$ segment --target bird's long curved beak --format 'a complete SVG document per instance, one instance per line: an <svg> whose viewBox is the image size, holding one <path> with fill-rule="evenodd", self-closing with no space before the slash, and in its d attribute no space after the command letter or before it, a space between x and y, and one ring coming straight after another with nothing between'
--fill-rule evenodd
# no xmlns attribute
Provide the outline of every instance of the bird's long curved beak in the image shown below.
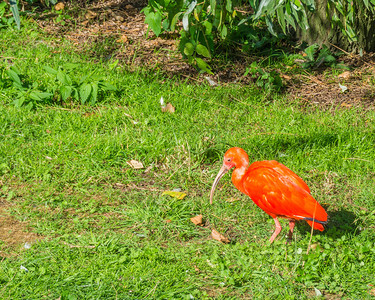
<svg viewBox="0 0 375 300"><path fill-rule="evenodd" d="M225 165L223 165L215 179L212 186L210 194L210 204L214 203L213 202L213 195L216 187L219 181L223 176L224 175L229 171L228 167Z"/></svg>

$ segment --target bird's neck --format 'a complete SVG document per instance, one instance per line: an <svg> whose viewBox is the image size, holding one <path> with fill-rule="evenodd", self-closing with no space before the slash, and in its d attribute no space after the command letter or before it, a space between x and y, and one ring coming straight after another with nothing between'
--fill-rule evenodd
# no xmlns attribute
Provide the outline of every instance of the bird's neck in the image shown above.
<svg viewBox="0 0 375 300"><path fill-rule="evenodd" d="M235 168L235 169L232 174L232 182L238 190L239 190L244 193L245 193L244 189L243 188L243 182L242 180L245 174L248 167L248 164L240 167Z"/></svg>

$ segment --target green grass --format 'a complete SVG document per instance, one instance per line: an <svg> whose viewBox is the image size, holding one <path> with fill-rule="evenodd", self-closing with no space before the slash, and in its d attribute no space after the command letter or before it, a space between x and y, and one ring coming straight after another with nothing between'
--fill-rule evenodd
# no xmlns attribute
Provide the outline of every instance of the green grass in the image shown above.
<svg viewBox="0 0 375 300"><path fill-rule="evenodd" d="M215 88L165 78L159 74L151 74L144 70L131 73L124 67L111 68L111 62L95 61L82 54L75 54L69 42L62 40L59 45L30 25L21 32L1 31L0 43L3 57L12 57L0 64L5 67L15 63L28 80L47 87L52 81L43 70L44 64L56 68L67 63L77 64L74 74L78 79L93 70L118 87L117 93L107 93L96 107L76 104L62 106L54 103L38 105L32 110L25 107L17 108L11 104L16 94L11 87L3 86L0 92L0 201L10 203L8 210L17 220L28 221L32 230L43 237L29 249L16 248L17 255L4 257L0 265L0 297L6 299L57 299L171 299L175 298L200 299L215 297L219 299L258 298L308 298L316 296L314 288L329 296L356 299L370 298L374 291L375 255L375 203L374 166L375 150L374 111L362 108L322 110L287 101L283 95L275 94L270 97L254 87L231 85ZM317 200L326 207L331 220L324 232L315 232L311 239L315 249L306 254L310 236L310 227L301 223L296 226L294 242L287 246L283 235L271 246L267 242L274 228L273 221L230 183L229 174L224 178L216 191L214 205L209 205L209 189L220 167L223 154L230 146L239 146L248 151L251 160L276 159L291 168L307 182ZM225 245L209 238L213 227L230 238L232 243ZM189 194L183 201L163 195L162 191L179 188ZM176 107L175 114L161 113L159 100L161 96ZM197 227L188 219L202 213L207 227ZM141 161L146 169L134 170L125 162L131 159ZM14 42L13 48L4 46L8 40ZM231 197L241 200L233 202L225 201ZM29 272L19 269L22 264Z"/></svg>

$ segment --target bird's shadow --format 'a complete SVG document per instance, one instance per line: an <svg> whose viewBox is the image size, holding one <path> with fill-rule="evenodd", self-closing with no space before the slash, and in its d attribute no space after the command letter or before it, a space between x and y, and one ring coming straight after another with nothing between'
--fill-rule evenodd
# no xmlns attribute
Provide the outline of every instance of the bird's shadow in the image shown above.
<svg viewBox="0 0 375 300"><path fill-rule="evenodd" d="M329 216L327 225L324 225L325 229L323 232L315 231L314 234L318 234L327 236L333 239L338 239L345 235L358 235L362 226L361 220L352 212L345 209L338 210L332 211L327 211ZM298 229L301 233L310 232L312 228L305 222L298 222L296 225Z"/></svg>

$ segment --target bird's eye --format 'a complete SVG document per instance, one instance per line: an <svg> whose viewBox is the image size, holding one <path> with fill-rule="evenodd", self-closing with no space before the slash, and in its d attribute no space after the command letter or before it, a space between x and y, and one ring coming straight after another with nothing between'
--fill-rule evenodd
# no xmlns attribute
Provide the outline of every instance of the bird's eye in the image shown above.
<svg viewBox="0 0 375 300"><path fill-rule="evenodd" d="M227 162L230 162L231 160L231 158L229 158L228 157Z"/></svg>

